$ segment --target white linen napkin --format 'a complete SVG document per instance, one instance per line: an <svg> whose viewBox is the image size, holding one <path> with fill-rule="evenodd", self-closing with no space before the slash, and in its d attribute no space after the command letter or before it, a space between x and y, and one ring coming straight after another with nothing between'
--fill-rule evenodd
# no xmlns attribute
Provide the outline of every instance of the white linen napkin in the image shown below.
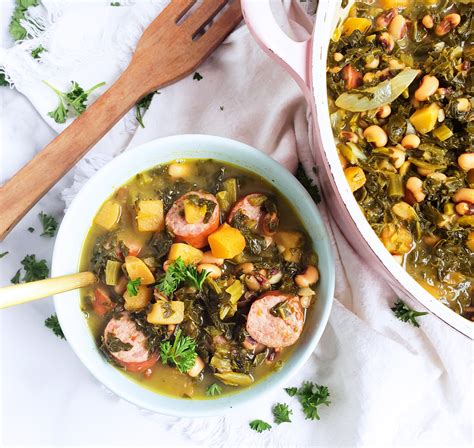
<svg viewBox="0 0 474 448"><path fill-rule="evenodd" d="M209 445L324 446L399 445L472 445L472 354L472 343L432 316L422 317L419 329L397 320L390 309L395 299L394 293L351 248L326 212L326 204L321 204L320 209L332 234L337 273L335 302L328 326L315 353L288 386L299 386L305 379L327 385L331 394L331 405L320 410L321 421L305 420L297 400L278 390L261 403L254 403L219 418L185 419L160 416L143 411L137 422L151 431L158 426L187 435L192 443ZM243 26L232 34L198 70L203 78L199 81L190 76L156 94L144 119L145 128L138 127L133 110L86 156L67 177L69 185L62 194L66 204L93 173L122 150L162 136L184 133L208 133L237 139L263 150L292 171L298 166L297 154L310 155L306 104L297 86L285 72L265 55ZM68 124L58 125L46 114L57 105L56 95L41 81L46 80L60 89L67 89L72 79L86 88L104 80L110 86L129 61L132 50L142 30L168 1L121 1L121 6L111 6L109 1L44 1L30 12L33 25L27 23L32 38L0 50L0 66L18 91L28 98L42 117L58 133ZM103 389L96 388L61 414L64 429L50 434L45 443L95 443L103 438L107 428L93 427L86 438L67 440L67 424L86 411L91 419L101 418L93 402L106 401L97 409L115 412L117 400ZM271 406L277 402L287 402L293 410L292 424L274 425L271 431L258 435L249 429L248 421L259 418L272 423ZM106 435L109 444L120 444L124 433L133 433L134 425L122 425L120 433ZM300 38L308 25L289 20L283 25ZM285 12L294 18L293 4L288 0L278 16L284 22ZM38 61L31 58L31 50L41 44L47 49ZM105 87L91 94L91 102L103 92ZM32 383L26 372L21 378L27 386Z"/></svg>

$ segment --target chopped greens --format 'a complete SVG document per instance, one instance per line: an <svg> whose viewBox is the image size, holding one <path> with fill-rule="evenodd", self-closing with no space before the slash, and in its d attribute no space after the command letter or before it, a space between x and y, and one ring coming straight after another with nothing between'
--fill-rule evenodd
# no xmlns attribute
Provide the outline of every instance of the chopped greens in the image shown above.
<svg viewBox="0 0 474 448"><path fill-rule="evenodd" d="M412 309L407 305L399 298L391 309L397 318L404 322L408 322L417 327L421 327L416 318L422 316L429 314L426 312L418 312Z"/></svg>
<svg viewBox="0 0 474 448"><path fill-rule="evenodd" d="M290 415L294 412L288 407L289 406L285 403L277 403L272 409L272 413L274 417L274 420L276 424L280 424L286 422L291 423Z"/></svg>
<svg viewBox="0 0 474 448"><path fill-rule="evenodd" d="M132 349L132 344L124 342L117 337L111 333L107 334L106 342L107 348L108 348L110 352L115 353L121 351L128 351Z"/></svg>
<svg viewBox="0 0 474 448"><path fill-rule="evenodd" d="M138 292L138 288L141 284L141 278L138 278L134 280L129 280L127 284L127 291L130 296L137 296Z"/></svg>
<svg viewBox="0 0 474 448"><path fill-rule="evenodd" d="M328 388L311 382L304 382L302 386L298 389L297 396L302 406L305 418L313 420L315 419L320 420L320 417L318 413L318 406L323 404L327 406L331 403L328 399L330 395Z"/></svg>
<svg viewBox="0 0 474 448"><path fill-rule="evenodd" d="M315 203L317 204L321 202L321 198L320 191L317 185L313 183L313 182L306 174L302 165L300 164L295 175L297 179L309 193ZM313 167L313 171L316 175L316 167Z"/></svg>
<svg viewBox="0 0 474 448"><path fill-rule="evenodd" d="M48 113L49 116L54 119L55 122L61 124L65 122L68 116L69 111L68 107L70 107L77 116L83 113L87 107L88 95L101 86L105 85L105 82L99 83L85 91L77 82L72 81L72 86L68 92L62 92L46 81L42 81L55 92L58 97L59 101L58 107L54 110Z"/></svg>
<svg viewBox="0 0 474 448"><path fill-rule="evenodd" d="M56 336L65 339L65 337L56 314L52 314L51 316L46 319L44 323L47 328L51 329Z"/></svg>
<svg viewBox="0 0 474 448"><path fill-rule="evenodd" d="M206 393L207 396L213 396L220 395L222 392L222 387L216 383L213 383L207 388Z"/></svg>
<svg viewBox="0 0 474 448"><path fill-rule="evenodd" d="M9 255L9 251L4 251L6 252L0 253L0 259L7 255L8 253Z"/></svg>
<svg viewBox="0 0 474 448"><path fill-rule="evenodd" d="M27 230L28 232L33 233L35 230L36 229L32 227L28 227Z"/></svg>
<svg viewBox="0 0 474 448"><path fill-rule="evenodd" d="M195 72L193 76L193 80L195 80L199 81L203 79L202 75L198 72Z"/></svg>
<svg viewBox="0 0 474 448"><path fill-rule="evenodd" d="M5 86L9 86L10 85L8 81L6 80L6 76L4 72L0 72L0 85L1 87Z"/></svg>
<svg viewBox="0 0 474 448"><path fill-rule="evenodd" d="M171 296L181 283L187 282L199 289L202 289L203 284L208 274L205 270L198 272L196 266L190 264L186 265L180 256L177 260L170 264L167 271L157 285L159 290L167 296Z"/></svg>
<svg viewBox="0 0 474 448"><path fill-rule="evenodd" d="M40 280L47 278L49 274L49 269L45 259L37 261L35 254L32 255L26 255L24 259L21 262L25 271L25 274L22 279L23 282L29 282L33 281ZM12 283L19 283L19 277L20 269L15 276L14 279L18 281L14 282L12 278Z"/></svg>
<svg viewBox="0 0 474 448"><path fill-rule="evenodd" d="M18 284L20 283L20 279L21 269L18 269L18 271L16 273L10 280L12 284Z"/></svg>
<svg viewBox="0 0 474 448"><path fill-rule="evenodd" d="M31 51L31 56L35 59L40 59L40 55L45 51L48 51L41 45Z"/></svg>
<svg viewBox="0 0 474 448"><path fill-rule="evenodd" d="M143 113L147 111L151 105L152 99L155 94L159 94L159 92L155 91L145 96L139 101L136 103L135 108L135 116L137 121L143 129L145 126L143 122Z"/></svg>
<svg viewBox="0 0 474 448"><path fill-rule="evenodd" d="M58 227L58 223L56 219L51 215L48 215L42 212L41 211L39 215L38 215L43 228L43 231L40 236L43 236L54 237Z"/></svg>
<svg viewBox="0 0 474 448"><path fill-rule="evenodd" d="M258 420L254 420L249 423L250 428L259 433L261 433L264 431L270 430L272 427L271 425L261 420L257 419Z"/></svg>
<svg viewBox="0 0 474 448"><path fill-rule="evenodd" d="M169 341L161 342L160 347L161 359L164 364L173 364L182 373L188 372L193 366L197 357L195 340L187 336L182 336L182 332L179 328L175 335L173 344Z"/></svg>
<svg viewBox="0 0 474 448"><path fill-rule="evenodd" d="M284 389L289 396L292 397L296 395L298 390L298 388L294 387L289 387Z"/></svg>

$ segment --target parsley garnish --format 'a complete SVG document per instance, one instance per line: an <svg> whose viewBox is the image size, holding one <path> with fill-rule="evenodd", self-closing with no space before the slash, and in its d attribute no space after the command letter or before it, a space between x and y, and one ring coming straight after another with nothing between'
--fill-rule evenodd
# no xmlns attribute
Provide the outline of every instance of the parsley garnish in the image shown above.
<svg viewBox="0 0 474 448"><path fill-rule="evenodd" d="M250 428L259 433L261 433L264 431L269 430L273 427L271 425L261 420L257 420L254 420L249 423Z"/></svg>
<svg viewBox="0 0 474 448"><path fill-rule="evenodd" d="M172 345L170 341L162 342L160 345L161 359L163 364L174 364L180 372L185 373L189 371L194 365L197 355L195 350L196 346L195 342L191 337L181 335L181 329L178 329L175 335L175 339Z"/></svg>
<svg viewBox="0 0 474 448"><path fill-rule="evenodd" d="M0 253L0 259L7 255L7 254L10 252L6 251L2 253Z"/></svg>
<svg viewBox="0 0 474 448"><path fill-rule="evenodd" d="M289 409L287 404L283 403L277 403L272 409L272 415L273 413L275 423L280 424L286 422L292 423L291 422L290 415L293 413L291 409Z"/></svg>
<svg viewBox="0 0 474 448"><path fill-rule="evenodd" d="M292 397L296 395L298 390L296 387L289 387L284 389L290 397Z"/></svg>
<svg viewBox="0 0 474 448"><path fill-rule="evenodd" d="M77 82L73 81L69 92L62 92L57 89L46 81L42 81L47 85L56 93L59 99L59 104L56 109L48 113L49 116L53 118L56 122L61 124L65 122L69 111L68 107L71 107L75 114L79 115L85 111L87 107L86 103L88 99L88 95L95 90L106 83L102 82L85 91Z"/></svg>
<svg viewBox="0 0 474 448"><path fill-rule="evenodd" d="M55 335L63 339L65 339L65 338L64 334L60 325L56 314L52 315L46 319L44 323L46 327L52 330Z"/></svg>
<svg viewBox="0 0 474 448"><path fill-rule="evenodd" d="M112 2L111 1L110 6L116 6L114 7L121 6L120 2Z"/></svg>
<svg viewBox="0 0 474 448"><path fill-rule="evenodd" d="M14 276L10 280L12 284L19 284L20 282L20 277L21 269L19 269Z"/></svg>
<svg viewBox="0 0 474 448"><path fill-rule="evenodd" d="M418 312L412 309L407 305L399 298L391 309L394 313L396 317L404 322L408 322L416 327L420 327L420 325L415 318L429 314L426 312Z"/></svg>
<svg viewBox="0 0 474 448"><path fill-rule="evenodd" d="M203 79L202 75L198 72L195 72L193 76L193 80L195 80L199 81Z"/></svg>
<svg viewBox="0 0 474 448"><path fill-rule="evenodd" d="M1 72L0 75L0 86L9 86L9 83L6 79L6 74L3 72Z"/></svg>
<svg viewBox="0 0 474 448"><path fill-rule="evenodd" d="M331 403L328 399L330 395L328 388L325 386L321 386L311 382L306 382L298 389L297 393L298 399L303 407L303 411L307 419L315 420L314 419L320 420L318 412L317 407L323 404L327 406Z"/></svg>
<svg viewBox="0 0 474 448"><path fill-rule="evenodd" d="M220 106L220 110L223 111L224 110L224 106Z"/></svg>
<svg viewBox="0 0 474 448"><path fill-rule="evenodd" d="M152 92L144 97L138 102L136 103L135 108L135 116L137 121L143 129L145 127L143 121L143 113L147 111L151 105L152 99L156 92L158 94L160 93L156 91Z"/></svg>
<svg viewBox="0 0 474 448"><path fill-rule="evenodd" d="M222 393L222 389L221 386L216 383L213 383L207 388L206 393L207 396L214 396L219 395Z"/></svg>
<svg viewBox="0 0 474 448"><path fill-rule="evenodd" d="M40 59L40 54L47 50L41 45L40 46L36 48L31 51L31 56L35 59Z"/></svg>
<svg viewBox="0 0 474 448"><path fill-rule="evenodd" d="M22 279L23 282L27 282L45 279L49 274L49 269L44 259L39 261L36 260L36 256L34 255L26 255L24 259L21 262L25 271L25 274Z"/></svg>
<svg viewBox="0 0 474 448"><path fill-rule="evenodd" d="M317 185L313 184L313 181L307 177L302 165L300 164L295 175L297 179L303 186L308 192L316 204L321 203L321 198L319 189ZM317 168L313 167L313 172L316 173L316 169Z"/></svg>
<svg viewBox="0 0 474 448"><path fill-rule="evenodd" d="M199 273L194 265L190 264L186 265L180 256L177 260L170 264L166 273L158 283L158 289L167 296L171 296L182 282L188 282L199 289L202 289L202 286L208 274L208 271L203 270Z"/></svg>
<svg viewBox="0 0 474 448"><path fill-rule="evenodd" d="M129 280L127 284L127 291L129 296L137 296L138 292L138 288L141 284L141 278L138 278L134 280Z"/></svg>
<svg viewBox="0 0 474 448"><path fill-rule="evenodd" d="M27 228L28 232L32 233L36 230L32 227L29 227Z"/></svg>
<svg viewBox="0 0 474 448"><path fill-rule="evenodd" d="M38 6L40 2L37 0L16 0L16 5L14 10L12 16L9 26L9 30L10 34L15 41L22 40L27 37L27 33L26 29L19 23L23 20L27 20L26 15L27 9L30 7Z"/></svg>
<svg viewBox="0 0 474 448"><path fill-rule="evenodd" d="M38 215L40 220L43 227L43 233L41 233L41 237L42 236L54 237L58 227L58 223L55 218L51 215L48 215L42 212L41 211L39 215Z"/></svg>

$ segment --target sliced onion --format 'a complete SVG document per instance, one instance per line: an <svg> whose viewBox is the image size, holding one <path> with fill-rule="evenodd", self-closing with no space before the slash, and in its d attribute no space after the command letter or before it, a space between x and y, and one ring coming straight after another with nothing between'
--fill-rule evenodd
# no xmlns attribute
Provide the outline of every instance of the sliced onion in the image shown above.
<svg viewBox="0 0 474 448"><path fill-rule="evenodd" d="M390 80L386 80L373 87L362 90L352 93L349 92L341 94L337 99L335 103L337 107L354 112L361 112L376 109L383 105L391 103L407 89L419 73L419 70L411 69L405 69Z"/></svg>

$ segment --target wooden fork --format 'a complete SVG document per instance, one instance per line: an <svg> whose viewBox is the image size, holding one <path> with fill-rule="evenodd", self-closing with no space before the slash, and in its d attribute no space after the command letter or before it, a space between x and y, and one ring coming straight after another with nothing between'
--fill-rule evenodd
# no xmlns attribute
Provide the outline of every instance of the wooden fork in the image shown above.
<svg viewBox="0 0 474 448"><path fill-rule="evenodd" d="M0 240L2 240L15 225L58 180L77 163L80 158L98 141L143 97L192 73L219 45L242 20L240 0L203 0L202 4L194 10L190 11L197 0L172 0L169 4L144 32L138 43L130 64L115 83L93 104L5 184L0 189ZM222 9L222 14L215 18Z"/></svg>

